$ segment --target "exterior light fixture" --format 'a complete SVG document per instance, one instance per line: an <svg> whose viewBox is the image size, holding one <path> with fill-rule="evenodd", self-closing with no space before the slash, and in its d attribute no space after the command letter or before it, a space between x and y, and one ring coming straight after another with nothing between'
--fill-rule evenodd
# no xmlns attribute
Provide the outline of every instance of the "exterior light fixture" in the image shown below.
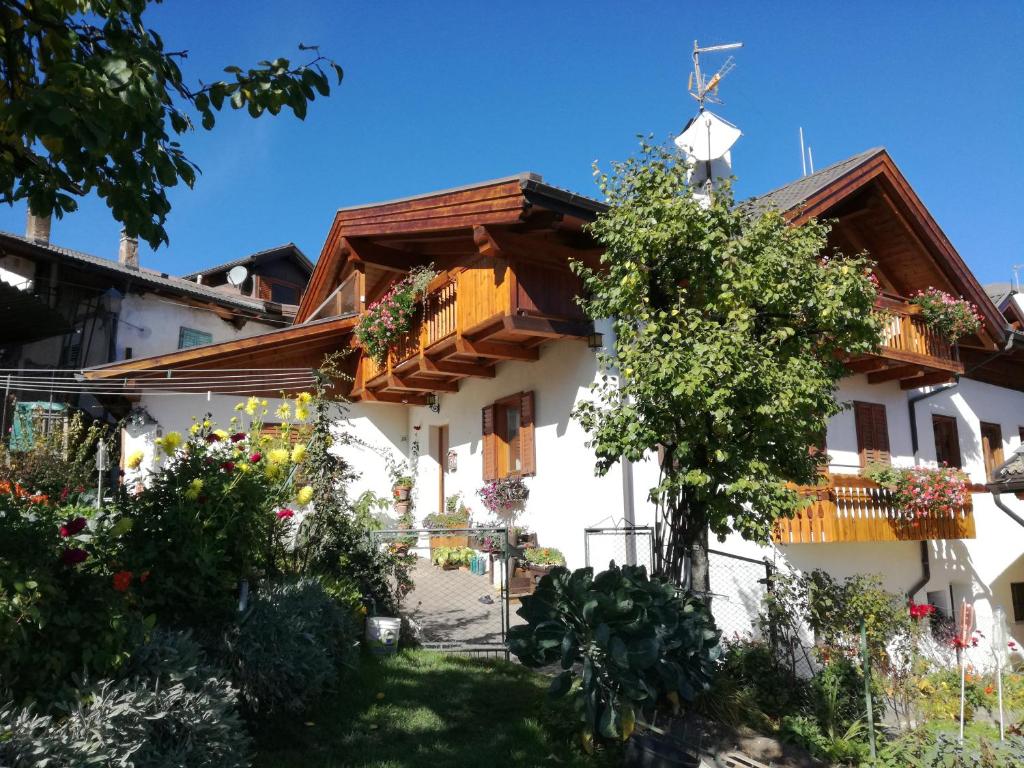
<svg viewBox="0 0 1024 768"><path fill-rule="evenodd" d="M587 342L589 349L596 350L603 348L603 334L598 332L593 332L587 336Z"/></svg>
<svg viewBox="0 0 1024 768"><path fill-rule="evenodd" d="M435 413L439 413L440 409L440 399L437 394L432 392L428 394L426 399L427 405L430 410Z"/></svg>

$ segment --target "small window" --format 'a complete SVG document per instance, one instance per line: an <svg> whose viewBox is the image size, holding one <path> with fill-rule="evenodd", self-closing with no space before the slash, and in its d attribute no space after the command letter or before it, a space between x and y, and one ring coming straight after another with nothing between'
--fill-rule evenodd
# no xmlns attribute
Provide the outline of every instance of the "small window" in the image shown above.
<svg viewBox="0 0 1024 768"><path fill-rule="evenodd" d="M982 446L982 453L984 460L986 478L992 479L995 469L1004 463L1001 426L995 423L981 422L980 426Z"/></svg>
<svg viewBox="0 0 1024 768"><path fill-rule="evenodd" d="M298 304L299 300L299 290L297 286L280 282L272 282L270 286L271 290L270 300L274 302L285 304Z"/></svg>
<svg viewBox="0 0 1024 768"><path fill-rule="evenodd" d="M1015 582L1010 584L1014 622L1024 622L1024 582Z"/></svg>
<svg viewBox="0 0 1024 768"><path fill-rule="evenodd" d="M206 345L212 343L212 334L210 333L182 326L179 331L178 349L182 349Z"/></svg>
<svg viewBox="0 0 1024 768"><path fill-rule="evenodd" d="M936 457L938 464L961 469L962 465L956 417L933 415L932 420L936 451Z"/></svg>
<svg viewBox="0 0 1024 768"><path fill-rule="evenodd" d="M891 463L891 458L885 405L880 403L854 402L854 411L858 449L861 467L866 467L872 464L882 464L887 465Z"/></svg>

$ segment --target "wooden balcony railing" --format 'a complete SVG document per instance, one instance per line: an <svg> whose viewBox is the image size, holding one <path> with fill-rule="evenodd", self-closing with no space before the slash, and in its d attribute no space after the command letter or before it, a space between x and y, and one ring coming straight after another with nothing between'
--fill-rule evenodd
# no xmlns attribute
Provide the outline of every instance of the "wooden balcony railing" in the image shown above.
<svg viewBox="0 0 1024 768"><path fill-rule="evenodd" d="M823 484L815 487L801 487L800 491L813 500L791 519L784 518L777 521L773 537L777 544L908 541L975 538L973 503L970 497L964 506L950 515L935 514L917 518L894 504L891 492L868 479L857 475L829 475Z"/></svg>
<svg viewBox="0 0 1024 768"><path fill-rule="evenodd" d="M917 363L952 370L960 369L957 345L951 344L934 331L927 327L920 313L920 308L899 297L882 295L876 304L879 311L884 313L885 323L883 334L881 355L909 363Z"/></svg>

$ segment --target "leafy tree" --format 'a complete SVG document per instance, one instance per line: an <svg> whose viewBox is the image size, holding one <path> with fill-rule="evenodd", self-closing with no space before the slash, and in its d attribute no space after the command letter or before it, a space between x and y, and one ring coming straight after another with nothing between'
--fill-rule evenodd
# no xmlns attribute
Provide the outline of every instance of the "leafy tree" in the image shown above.
<svg viewBox="0 0 1024 768"><path fill-rule="evenodd" d="M188 51L167 51L160 34L144 25L143 13L154 0L0 0L0 200L9 204L25 199L34 213L43 216L75 211L78 197L95 191L130 235L139 235L154 247L169 241L164 226L170 207L165 190L181 181L192 187L198 169L174 138L193 129L195 116L204 129L213 129L216 113L227 105L258 117L266 112L275 115L286 107L302 120L311 101L330 92L329 70L341 81L342 68L309 45L299 49L312 52L310 62L298 66L283 58L261 62L254 68L225 67L232 80L187 84L178 65Z"/></svg>
<svg viewBox="0 0 1024 768"><path fill-rule="evenodd" d="M793 228L776 212L757 215L748 208L734 206L729 184L717 191L709 205L701 202L687 184L686 160L672 150L644 144L640 156L614 165L611 174L599 174L598 182L611 207L590 226L604 250L598 269L574 264L584 283L583 309L593 318L613 318L615 344L600 360L614 372L594 384L594 400L581 403L574 413L591 436L599 474L606 473L622 456L635 462L656 451L660 455L660 482L649 494L661 511L657 570L680 579L686 556L691 555L693 587L708 589L707 548L708 530L721 538L733 530L752 540L767 541L774 520L797 510L802 501L786 482L811 483L824 457L808 448L820 443L828 418L842 408L834 398L838 380L844 376L843 353L867 353L879 344L880 320L871 312L876 294L870 263L864 256L825 255L828 225L815 221Z"/></svg>

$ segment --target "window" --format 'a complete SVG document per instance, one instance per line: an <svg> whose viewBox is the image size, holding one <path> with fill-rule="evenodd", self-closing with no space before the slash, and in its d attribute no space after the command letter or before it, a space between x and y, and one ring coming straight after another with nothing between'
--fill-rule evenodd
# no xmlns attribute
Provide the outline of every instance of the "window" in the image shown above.
<svg viewBox="0 0 1024 768"><path fill-rule="evenodd" d="M536 473L534 433L534 401L532 392L524 392L504 398L482 409L483 461L483 480L491 480L504 477L532 475Z"/></svg>
<svg viewBox="0 0 1024 768"><path fill-rule="evenodd" d="M1024 622L1024 582L1015 582L1010 584L1014 622Z"/></svg>
<svg viewBox="0 0 1024 768"><path fill-rule="evenodd" d="M1001 428L1000 424L981 422L980 427L981 432L982 450L985 467L986 478L992 479L995 469L1004 463Z"/></svg>
<svg viewBox="0 0 1024 768"><path fill-rule="evenodd" d="M891 464L891 458L885 404L858 402L854 402L854 411L858 449L860 464L862 468L872 464Z"/></svg>
<svg viewBox="0 0 1024 768"><path fill-rule="evenodd" d="M932 415L933 431L936 449L936 459L940 466L944 464L950 467L962 468L956 417Z"/></svg>
<svg viewBox="0 0 1024 768"><path fill-rule="evenodd" d="M210 333L182 326L179 331L178 349L182 349L205 345L212 343L212 334Z"/></svg>

